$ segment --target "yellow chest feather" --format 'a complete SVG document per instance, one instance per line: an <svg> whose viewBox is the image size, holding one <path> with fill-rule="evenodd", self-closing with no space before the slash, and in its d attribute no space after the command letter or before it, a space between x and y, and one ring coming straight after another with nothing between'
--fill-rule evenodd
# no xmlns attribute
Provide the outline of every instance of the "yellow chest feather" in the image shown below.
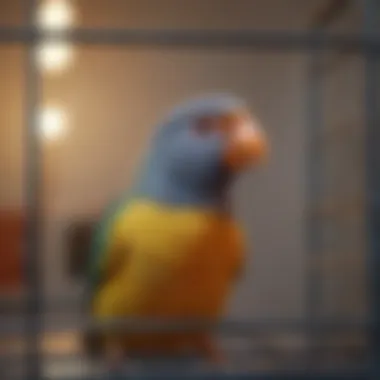
<svg viewBox="0 0 380 380"><path fill-rule="evenodd" d="M119 264L99 293L96 314L107 315L157 317L182 317L215 318L222 310L234 277L241 263L242 253L242 242L239 231L235 224L227 217L211 213L176 209L143 202L132 204L118 219L113 230L109 255L119 256Z"/></svg>

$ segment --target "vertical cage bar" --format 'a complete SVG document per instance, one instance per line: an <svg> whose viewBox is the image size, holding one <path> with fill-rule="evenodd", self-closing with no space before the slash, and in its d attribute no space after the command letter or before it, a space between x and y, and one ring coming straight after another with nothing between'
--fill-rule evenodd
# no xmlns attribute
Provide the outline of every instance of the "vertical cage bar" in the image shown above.
<svg viewBox="0 0 380 380"><path fill-rule="evenodd" d="M322 87L321 74L322 65L321 52L312 50L309 60L306 86L307 96L307 145L306 147L309 158L306 167L307 172L306 176L308 183L307 191L308 193L307 206L308 210L307 237L307 277L306 300L306 316L307 320L309 345L310 349L308 353L308 365L311 366L315 359L316 350L314 349L318 333L318 323L319 313L321 306L321 264L320 256L321 248L321 221L315 217L314 209L320 199L323 182L323 170L321 159L320 133L322 122Z"/></svg>
<svg viewBox="0 0 380 380"><path fill-rule="evenodd" d="M380 132L379 113L378 108L380 104L379 99L379 92L380 76L378 72L379 68L379 62L377 53L369 49L366 53L365 88L366 128L366 139L367 197L367 215L368 237L368 261L370 316L371 324L369 334L371 349L371 379L380 379L380 261L380 148ZM368 34L375 33L378 21L380 23L380 5L377 0L365 0L364 5L364 11L365 19L364 32Z"/></svg>
<svg viewBox="0 0 380 380"><path fill-rule="evenodd" d="M24 114L25 120L24 146L25 174L25 189L26 225L24 269L25 273L27 301L25 313L25 340L26 344L25 371L28 379L38 380L42 379L41 335L42 307L42 297L43 293L41 285L42 276L40 255L41 251L40 241L41 211L40 213L41 199L40 150L38 132L38 110L40 86L40 80L35 60L35 41L27 43L26 50L25 73L25 110ZM26 0L28 20L28 26L33 29L38 0Z"/></svg>
<svg viewBox="0 0 380 380"><path fill-rule="evenodd" d="M380 129L378 118L378 79L378 59L372 54L368 52L366 66L366 105L367 127L367 202L369 247L368 264L370 280L370 310L371 328L370 335L372 354L372 362L374 366L374 374L373 379L380 379Z"/></svg>
<svg viewBox="0 0 380 380"><path fill-rule="evenodd" d="M370 336L371 352L371 379L380 379L380 131L379 112L378 108L380 104L379 99L379 87L380 82L378 54L375 51L369 50L366 52L365 91L366 123L367 183L367 194L368 248L369 292L371 328L369 332ZM380 22L380 5L378 0L365 0L364 4L365 8L365 28L364 32L369 34L375 33L378 22Z"/></svg>

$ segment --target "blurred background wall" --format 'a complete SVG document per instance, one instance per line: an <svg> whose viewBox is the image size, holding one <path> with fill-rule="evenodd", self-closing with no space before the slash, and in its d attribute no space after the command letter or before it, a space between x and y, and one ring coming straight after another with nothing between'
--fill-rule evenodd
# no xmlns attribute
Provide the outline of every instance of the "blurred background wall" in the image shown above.
<svg viewBox="0 0 380 380"><path fill-rule="evenodd" d="M256 172L247 173L234 190L236 214L246 227L249 241L248 268L230 308L230 313L237 318L302 317L305 305L307 252L305 236L307 137L307 55L296 52L245 51L241 49L208 49L129 47L99 47L79 46L74 48L72 66L58 75L44 74L42 86L42 106L60 108L66 117L67 134L58 142L43 141L45 202L44 243L44 287L47 296L80 297L81 281L73 280L67 272L67 230L81 220L97 214L109 200L128 186L153 129L162 115L174 105L190 96L212 91L230 91L244 97L265 126L271 142L271 158L266 167ZM159 8L154 1L112 0L72 1L78 25L91 27L238 29L265 29L292 30L309 28L328 1L278 0L233 1L221 0L161 0ZM25 187L22 171L22 137L25 51L18 45L1 45L0 51L0 206L5 209L20 210L23 204L22 192ZM344 129L340 136L347 136L346 125L357 132L362 126L363 61L358 57L346 53L325 56L326 72L323 80L325 125ZM335 315L361 315L364 309L365 287L362 248L358 242L350 256L342 247L336 256L328 255L325 261L324 313ZM357 32L361 25L361 16L357 2L353 2L334 25L335 31ZM16 25L24 21L22 2L3 0L1 4L0 23ZM357 152L357 168L347 177L358 176L354 183L360 184L360 151ZM347 159L356 145L355 139L345 143ZM336 143L332 148L332 157L336 157Z"/></svg>

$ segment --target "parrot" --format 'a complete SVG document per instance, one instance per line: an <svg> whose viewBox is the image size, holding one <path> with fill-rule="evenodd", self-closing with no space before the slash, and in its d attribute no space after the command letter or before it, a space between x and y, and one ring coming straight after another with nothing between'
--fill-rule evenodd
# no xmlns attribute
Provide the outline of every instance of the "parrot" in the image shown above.
<svg viewBox="0 0 380 380"><path fill-rule="evenodd" d="M268 154L267 140L262 126L250 111L245 101L237 96L226 93L214 93L189 99L176 106L165 116L154 130L154 134L140 170L130 189L118 199L106 210L97 227L88 266L89 312L95 321L104 322L115 320L139 319L205 321L215 325L222 318L231 292L244 267L246 249L243 230L232 214L231 205L231 187L238 175L250 167L259 165ZM191 351L207 360L217 362L222 356L213 340L211 332L207 329L192 331L122 332L111 328L101 333L104 352L110 363L123 361L130 355L176 355Z"/></svg>

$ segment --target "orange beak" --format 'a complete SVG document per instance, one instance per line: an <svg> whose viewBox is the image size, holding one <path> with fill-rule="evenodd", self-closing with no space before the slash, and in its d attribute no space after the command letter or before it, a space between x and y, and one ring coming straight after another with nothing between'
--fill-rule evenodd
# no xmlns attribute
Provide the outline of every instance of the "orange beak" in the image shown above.
<svg viewBox="0 0 380 380"><path fill-rule="evenodd" d="M267 156L268 150L266 138L262 129L258 122L250 118L251 119L243 119L236 124L229 134L229 144L224 157L226 163L231 170L238 171L244 169L249 166L261 163Z"/></svg>

